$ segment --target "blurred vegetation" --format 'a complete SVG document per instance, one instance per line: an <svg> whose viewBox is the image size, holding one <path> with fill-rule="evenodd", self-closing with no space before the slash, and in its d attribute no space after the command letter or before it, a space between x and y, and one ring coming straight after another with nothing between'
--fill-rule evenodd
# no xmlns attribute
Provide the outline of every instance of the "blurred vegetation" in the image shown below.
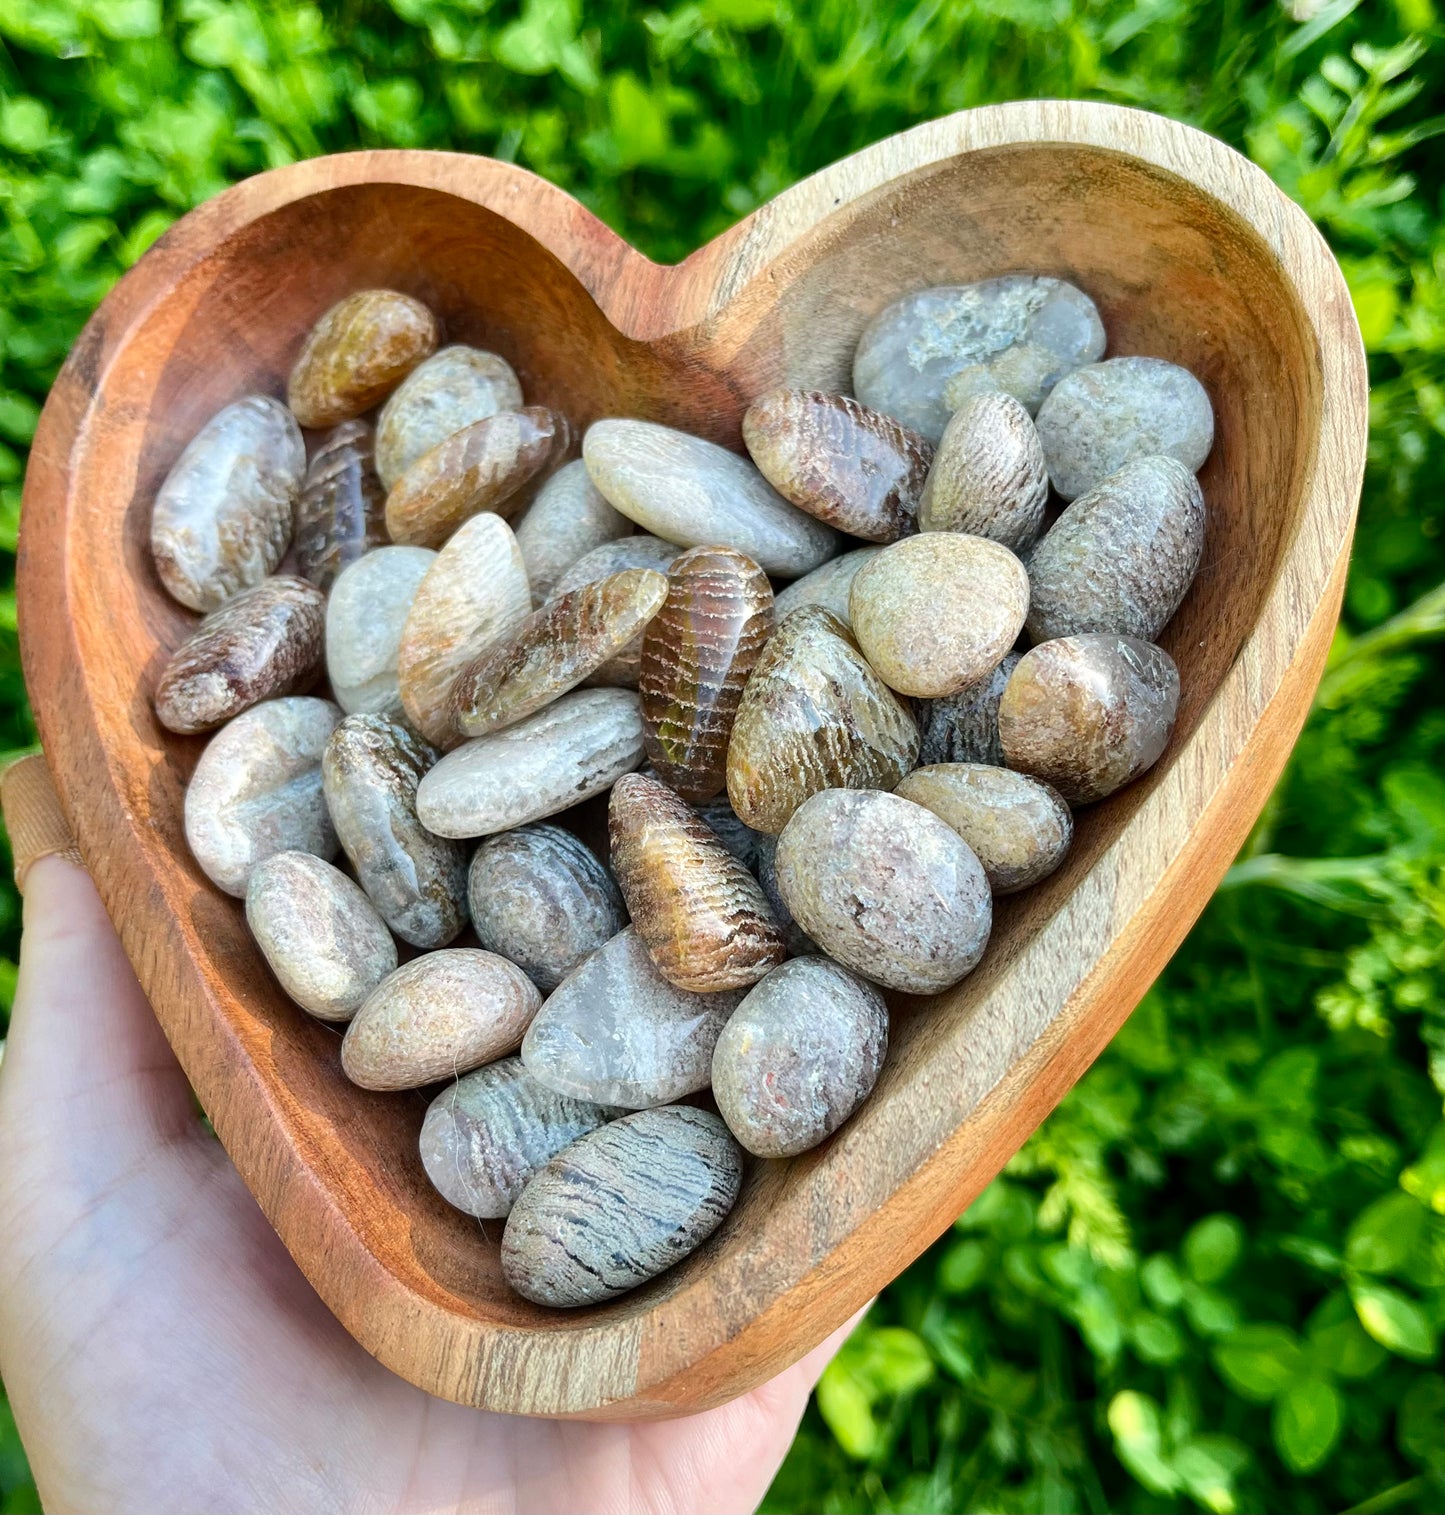
<svg viewBox="0 0 1445 1515"><path fill-rule="evenodd" d="M673 260L826 161L920 120L985 101L1044 95L1108 99L1158 110L1216 133L1248 153L1315 217L1346 266L1375 379L1370 463L1344 622L1317 706L1280 790L1204 920L1097 1066L944 1240L889 1289L828 1374L767 1506L774 1511L1411 1512L1445 1509L1445 843L1445 541L1445 234L1440 225L1445 44L1432 1L1261 0L682 0L668 9L549 0L349 0L333 6L234 0L0 0L0 548L13 554L24 452L49 383L84 320L112 283L179 214L240 176L315 153L375 144L459 148L517 160L567 187L654 257ZM0 593L0 749L33 743L17 661L13 590ZM0 1512L37 1508L13 1425L0 1398ZM14 960L17 900L0 892L4 951Z"/></svg>

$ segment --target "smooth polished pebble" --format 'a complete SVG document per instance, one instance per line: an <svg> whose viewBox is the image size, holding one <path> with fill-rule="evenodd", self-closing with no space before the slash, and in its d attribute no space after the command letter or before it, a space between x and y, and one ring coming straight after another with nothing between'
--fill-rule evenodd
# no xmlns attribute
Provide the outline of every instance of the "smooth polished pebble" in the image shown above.
<svg viewBox="0 0 1445 1515"><path fill-rule="evenodd" d="M376 465L383 487L388 491L415 461L437 444L467 426L501 412L523 408L522 388L512 367L497 354L462 345L450 345L435 352L412 370L386 401L378 417L376 435Z"/></svg>
<svg viewBox="0 0 1445 1515"><path fill-rule="evenodd" d="M1001 767L972 763L947 763L917 768L900 783L895 793L927 808L955 829L979 859L994 895L1013 893L1035 884L1056 870L1066 857L1073 835L1073 817L1062 797L1045 782Z"/></svg>
<svg viewBox="0 0 1445 1515"><path fill-rule="evenodd" d="M606 791L623 774L636 768L643 760L642 721L637 695L624 689L575 690L528 719L492 735L472 740L450 753L424 777L418 793L418 812L424 825L441 837L483 837L539 820Z"/></svg>
<svg viewBox="0 0 1445 1515"><path fill-rule="evenodd" d="M854 393L862 403L893 416L937 444L951 414L973 393L1000 391L1014 395L1032 415L1062 376L1103 356L1106 334L1092 299L1070 283L1046 276L1012 274L971 284L938 286L909 293L880 312L862 333L854 360Z"/></svg>
<svg viewBox="0 0 1445 1515"><path fill-rule="evenodd" d="M1155 357L1127 356L1082 367L1061 380L1038 413L1038 433L1054 489L1067 501L1087 493L1133 459L1153 455L1170 456L1195 473L1210 454L1214 436L1214 411L1203 385L1185 368Z"/></svg>
<svg viewBox="0 0 1445 1515"><path fill-rule="evenodd" d="M307 697L288 697L265 702L241 713L213 736L199 759L185 794L184 825L189 849L206 875L228 894L244 898L252 869L263 859L283 851L305 851L329 861L339 847L322 791L321 764L322 750L343 713L329 701Z"/></svg>
<svg viewBox="0 0 1445 1515"><path fill-rule="evenodd" d="M743 997L740 990L700 994L676 988L658 973L643 938L630 926L588 957L549 997L522 1044L522 1058L530 1073L559 1093L632 1109L663 1105L708 1086L714 1046L725 1022Z"/></svg>
<svg viewBox="0 0 1445 1515"><path fill-rule="evenodd" d="M156 493L151 520L151 550L160 581L173 598L192 609L208 613L276 570L292 537L295 503L306 469L305 447L295 419L279 400L254 394L222 409L205 424L183 451Z"/></svg>
<svg viewBox="0 0 1445 1515"><path fill-rule="evenodd" d="M416 794L421 779L437 761L439 754L398 722L378 713L349 716L330 736L321 763L326 802L342 846L362 886L392 930L406 942L423 949L445 946L466 926L467 857L464 845L434 835L423 826L416 813Z"/></svg>
<svg viewBox="0 0 1445 1515"><path fill-rule="evenodd" d="M587 474L585 463L579 458L561 467L542 484L516 526L516 535L532 588L534 605L544 604L563 574L594 549L630 534L634 525L608 503ZM626 566L658 566L650 563Z"/></svg>
<svg viewBox="0 0 1445 1515"><path fill-rule="evenodd" d="M403 711L399 683L398 661L403 632L416 592L438 554L424 548L389 546L370 552L342 571L329 594L326 617L326 664L334 698L346 713L376 713L400 717Z"/></svg>
<svg viewBox="0 0 1445 1515"><path fill-rule="evenodd" d="M665 574L680 553L677 546L645 532L622 537L600 545L580 558L558 577L548 598L550 602L585 585L629 569L650 569ZM628 645L594 672L587 682L595 686L637 688L640 676L643 635L640 631Z"/></svg>
<svg viewBox="0 0 1445 1515"><path fill-rule="evenodd" d="M765 648L743 693L728 750L727 789L732 807L745 825L776 836L799 805L811 795L830 788L892 788L915 763L920 738L913 716L866 662L844 625L821 607L807 605L787 616Z"/></svg>
<svg viewBox="0 0 1445 1515"><path fill-rule="evenodd" d="M512 1288L528 1300L554 1307L575 1307L609 1300L666 1270L696 1248L723 1222L736 1200L742 1180L742 1154L718 1116L689 1106L639 1112L598 1129L558 1154L528 1185L509 1216L501 1247L502 1271Z"/></svg>
<svg viewBox="0 0 1445 1515"><path fill-rule="evenodd" d="M760 849L764 842L771 839L743 823L737 816L725 795L695 807L699 816L733 856L751 871L756 872ZM656 776L655 770L651 770L651 776Z"/></svg>
<svg viewBox="0 0 1445 1515"><path fill-rule="evenodd" d="M952 695L985 679L1015 643L1029 608L1029 577L1019 559L1006 548L985 538L952 532L928 532L887 547L855 576L850 593L850 617L859 648L882 680L899 693L928 698Z"/></svg>
<svg viewBox="0 0 1445 1515"><path fill-rule="evenodd" d="M449 1203L468 1214L484 1219L504 1219L528 1182L556 1154L581 1137L623 1114L623 1110L559 1095L529 1075L518 1057L505 1058L465 1075L435 1096L423 1121L419 1143L421 1162L432 1184Z"/></svg>
<svg viewBox="0 0 1445 1515"><path fill-rule="evenodd" d="M918 762L922 765L963 762L1002 766L1004 761L998 735L998 707L1009 676L1023 655L1010 651L987 678L956 694L918 703L917 709L921 740Z"/></svg>
<svg viewBox="0 0 1445 1515"><path fill-rule="evenodd" d="M435 746L447 750L460 742L451 702L459 680L475 661L506 642L531 613L531 592L519 546L508 523L496 514L484 513L464 522L435 557L417 590L403 628L398 655L398 680L401 705L410 723Z"/></svg>
<svg viewBox="0 0 1445 1515"><path fill-rule="evenodd" d="M969 398L947 423L924 488L919 513L921 531L956 531L989 538L1018 553L1030 546L1039 535L1048 498L1049 482L1043 451L1033 420L1020 402L1006 393L984 393Z"/></svg>
<svg viewBox="0 0 1445 1515"><path fill-rule="evenodd" d="M1156 762L1169 740L1177 713L1180 685L1175 663L1160 647L1132 637L1097 632L1043 642L1026 653L1010 677L999 707L999 734L1007 766L1045 780L1074 807L1102 799L1138 777Z"/></svg>
<svg viewBox="0 0 1445 1515"><path fill-rule="evenodd" d="M609 805L610 863L633 923L660 974L676 987L699 993L745 988L757 982L786 956L785 941L758 881L724 846L697 813L661 781L639 774L627 774L614 784Z"/></svg>
<svg viewBox="0 0 1445 1515"><path fill-rule="evenodd" d="M753 560L731 548L693 548L679 556L668 571L666 602L645 629L640 684L647 754L659 778L689 802L703 802L716 796L725 788L728 745L741 694L774 627L773 593L767 577Z"/></svg>
<svg viewBox="0 0 1445 1515"><path fill-rule="evenodd" d="M981 862L954 829L921 805L878 790L830 790L812 797L799 808L779 838L776 861L778 887L796 920L825 953L846 967L885 987L920 994L939 992L962 979L981 959L992 925L991 893Z"/></svg>
<svg viewBox="0 0 1445 1515"><path fill-rule="evenodd" d="M272 577L240 593L207 617L170 657L158 683L154 701L157 718L168 730L189 735L213 728L263 700L309 690L321 674L324 656L325 599L317 588L301 578Z"/></svg>
<svg viewBox="0 0 1445 1515"><path fill-rule="evenodd" d="M793 611L805 605L818 605L832 613L847 628L851 627L848 603L852 582L858 571L881 551L881 547L869 546L847 552L781 589L775 596L775 618L778 623Z"/></svg>
<svg viewBox="0 0 1445 1515"><path fill-rule="evenodd" d="M791 1157L812 1149L841 1126L870 1095L883 1065L888 1039L888 1010L880 990L822 956L806 956L782 964L752 989L727 1023L713 1052L712 1085L718 1108L733 1135L750 1152L765 1158Z"/></svg>
<svg viewBox="0 0 1445 1515"><path fill-rule="evenodd" d="M349 295L326 311L309 332L290 375L287 402L300 425L313 429L328 427L363 414L387 396L404 377L435 349L440 331L435 317L423 303L392 290L368 290Z"/></svg>
<svg viewBox="0 0 1445 1515"><path fill-rule="evenodd" d="M395 970L371 993L350 1024L341 1045L342 1069L355 1085L372 1090L412 1089L462 1074L515 1051L542 1002L541 994L518 967L494 953L470 948L449 948L424 954Z"/></svg>
<svg viewBox="0 0 1445 1515"><path fill-rule="evenodd" d="M516 962L544 994L549 994L583 961L625 927L628 917L618 886L604 865L575 835L557 826L537 823L489 837L477 849L470 867L468 891L472 921L481 945Z"/></svg>
<svg viewBox="0 0 1445 1515"><path fill-rule="evenodd" d="M916 432L846 396L811 390L781 389L761 396L745 411L741 430L747 450L764 478L790 503L845 533L874 542L892 542L916 530L919 503L933 453L932 445Z"/></svg>
<svg viewBox="0 0 1445 1515"><path fill-rule="evenodd" d="M287 995L300 1007L321 1020L347 1022L384 977L398 966L396 944L361 887L332 865L306 852L282 852L262 860L251 872L245 897L247 922L267 962Z"/></svg>
<svg viewBox="0 0 1445 1515"><path fill-rule="evenodd" d="M636 638L662 606L668 594L668 579L652 569L634 569L615 574L561 595L520 621L510 634L467 666L457 679L450 704L454 727L465 737L481 737L529 717L581 683Z"/></svg>
<svg viewBox="0 0 1445 1515"><path fill-rule="evenodd" d="M327 434L311 459L296 507L295 554L298 571L324 592L330 589L342 570L367 552L389 542L385 526L385 494L375 468L373 429L364 420L354 419L340 423Z"/></svg>
<svg viewBox="0 0 1445 1515"><path fill-rule="evenodd" d="M746 554L770 575L793 578L806 574L836 554L839 544L836 532L785 501L748 460L702 438L650 422L614 419L594 422L583 439L583 457L591 478L612 506L647 531L683 547L727 544Z"/></svg>
<svg viewBox="0 0 1445 1515"><path fill-rule="evenodd" d="M758 839L754 855L753 869L775 919L781 929L788 956L797 957L818 953L817 947L794 919L777 887L776 866L777 837L761 833L752 833Z"/></svg>
<svg viewBox="0 0 1445 1515"><path fill-rule="evenodd" d="M509 517L522 507L524 486L564 455L573 436L566 418L544 407L532 406L512 411L501 411L447 436L413 463L389 490L386 507L387 528L393 541L439 548L466 519L487 510Z"/></svg>
<svg viewBox="0 0 1445 1515"><path fill-rule="evenodd" d="M1036 547L1029 560L1030 599L1027 628L1035 643L1088 632L1113 632L1152 641L1175 614L1203 559L1206 504L1195 476L1176 459L1157 456L1135 459L1068 507Z"/></svg>

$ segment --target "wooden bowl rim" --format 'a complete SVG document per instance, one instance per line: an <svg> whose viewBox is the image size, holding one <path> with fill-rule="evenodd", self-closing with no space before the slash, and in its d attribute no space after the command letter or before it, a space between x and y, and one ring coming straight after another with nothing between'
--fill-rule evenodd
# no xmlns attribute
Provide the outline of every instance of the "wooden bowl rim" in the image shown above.
<svg viewBox="0 0 1445 1515"><path fill-rule="evenodd" d="M662 267L638 253L565 192L519 167L465 154L409 150L361 151L306 161L249 178L188 214L116 285L76 342L41 416L25 488L18 572L22 656L35 713L63 806L139 975L166 1025L226 1022L194 962L160 963L102 862L113 839L139 841L89 701L76 624L55 612L56 583L66 584L72 509L70 462L103 395L107 370L140 322L188 273L249 224L295 201L336 189L385 183L443 191L492 210L532 236L565 266L623 336L647 343L705 322L832 217L879 190L982 150L1053 145L1121 154L1194 185L1255 230L1296 295L1316 341L1322 389L1319 433L1306 465L1301 507L1256 621L1195 730L1078 887L1003 973L990 1003L1051 953L1092 945L1043 1033L971 1109L959 1107L952 1135L812 1267L792 1268L735 1330L711 1305L713 1269L637 1311L605 1310L552 1330L521 1328L445 1307L402 1284L362 1245L321 1180L285 1137L268 1090L253 1075L232 1102L260 1109L259 1131L231 1150L241 1172L313 1285L354 1336L389 1368L439 1396L512 1413L632 1418L705 1408L765 1380L842 1322L948 1225L1019 1144L1007 1115L1024 1090L1041 1119L1107 1042L1207 900L1280 771L1318 679L1338 609L1363 465L1368 416L1364 357L1343 277L1314 225L1250 162L1207 134L1146 112L1096 103L1038 101L964 110L890 137L800 182L676 266ZM1079 927L1094 889L1107 889L1127 924L1103 944ZM234 1072L220 1055L185 1064L208 1111ZM335 1254L349 1250L350 1286L335 1285ZM82 782L80 775L103 769L111 785ZM702 281L679 276L702 265L714 276Z"/></svg>

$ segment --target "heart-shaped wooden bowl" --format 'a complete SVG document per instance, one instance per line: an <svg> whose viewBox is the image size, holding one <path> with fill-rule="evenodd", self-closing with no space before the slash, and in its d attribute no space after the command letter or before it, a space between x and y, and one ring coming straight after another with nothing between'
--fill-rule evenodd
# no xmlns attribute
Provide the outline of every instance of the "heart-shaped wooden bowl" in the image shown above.
<svg viewBox="0 0 1445 1515"><path fill-rule="evenodd" d="M1117 1029L1206 901L1273 785L1308 707L1337 615L1367 434L1365 366L1345 284L1321 237L1259 170L1209 136L1147 114L1094 104L1036 103L967 111L886 140L798 185L675 268L650 263L559 190L515 167L471 156L389 150L330 157L263 174L224 193L176 225L117 287L81 336L44 409L25 490L20 569L21 631L28 684L61 799L127 952L221 1140L297 1262L342 1323L385 1365L437 1395L502 1411L597 1418L654 1417L712 1406L768 1378L843 1321L948 1226L1052 1108ZM571 1313L541 1311L508 1292L497 1267L498 1226L464 1218L429 1189L415 1151L424 1097L364 1094L341 1076L337 1035L285 1001L248 936L239 904L211 887L189 857L182 833L182 791L203 743L162 732L149 704L159 668L192 621L162 593L147 551L150 500L183 445L213 411L250 390L280 392L304 332L329 304L360 287L389 286L416 294L443 315L449 337L499 351L518 369L529 401L558 406L579 426L606 415L651 417L734 446L749 398L781 383L847 390L853 346L868 317L907 290L1016 270L1071 278L1098 301L1113 352L1165 355L1201 376L1215 404L1218 438L1202 476L1210 516L1204 569L1163 640L1179 664L1184 690L1175 740L1147 779L1080 816L1074 854L1047 884L1001 903L984 966L946 996L898 1005L888 1063L873 1098L835 1139L797 1161L754 1165L736 1210L712 1241L667 1276L607 1306Z"/></svg>

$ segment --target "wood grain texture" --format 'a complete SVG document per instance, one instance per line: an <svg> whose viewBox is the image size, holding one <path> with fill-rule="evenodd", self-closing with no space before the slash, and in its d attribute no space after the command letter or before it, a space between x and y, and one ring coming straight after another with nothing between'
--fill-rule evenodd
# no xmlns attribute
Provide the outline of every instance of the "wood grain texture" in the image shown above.
<svg viewBox="0 0 1445 1515"><path fill-rule="evenodd" d="M889 139L799 184L674 269L651 264L562 192L514 167L466 156L392 151L325 157L248 180L181 220L117 286L80 338L45 408L31 457L20 542L20 619L28 683L64 807L137 972L227 1149L302 1268L348 1329L390 1368L435 1393L494 1410L601 1418L663 1417L721 1402L772 1375L836 1327L948 1226L1088 1066L1135 1004L1206 901L1276 779L1307 710L1338 612L1367 434L1365 365L1345 285L1321 237L1256 167L1197 131L1128 109L1085 103L1025 103L958 114ZM1217 412L1217 441L1202 476L1210 516L1202 571L1163 640L1183 672L1184 697L1172 746L1142 782L1080 817L1074 850L1058 873L1029 894L1000 901L991 952L960 988L917 1013L897 1002L891 1051L873 1098L834 1139L794 1161L751 1166L737 1207L706 1245L669 1274L615 1303L556 1316L507 1291L491 1237L433 1193L415 1157L424 1099L357 1092L340 1076L332 1033L284 1002L246 932L238 904L208 885L183 846L180 797L202 742L165 735L149 710L156 677L191 619L162 593L146 549L150 499L186 440L221 403L258 388L279 394L310 322L353 289L394 286L435 306L451 337L498 352L516 367L529 402L560 406L576 426L602 415L631 415L689 428L735 448L749 400L776 386L846 389L853 347L868 318L910 288L1020 269L1067 276L1097 300L1115 352L1162 352L1201 376Z"/></svg>

